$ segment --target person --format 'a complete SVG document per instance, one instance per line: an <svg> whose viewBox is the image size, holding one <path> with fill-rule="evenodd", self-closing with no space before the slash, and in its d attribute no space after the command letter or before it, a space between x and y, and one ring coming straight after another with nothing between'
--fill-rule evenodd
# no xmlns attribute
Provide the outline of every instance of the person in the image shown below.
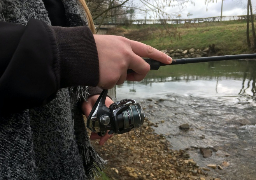
<svg viewBox="0 0 256 180"><path fill-rule="evenodd" d="M134 81L141 81L149 70L149 65L140 57L148 57L167 64L173 60L161 52L147 45L118 36L92 34L93 31L91 17L84 0L71 0L67 1L61 0L28 0L24 1L16 0L0 0L0 7L0 179L93 179L95 174L102 168L105 162L95 151L90 144L83 118L83 114L88 116L102 88L108 89L117 84L122 84L125 80ZM93 139L100 138L101 145L112 136L107 133L103 138L93 134ZM109 97L105 100L107 106L114 102ZM127 74L127 69L132 69L135 73ZM91 31L87 26L91 26Z"/></svg>

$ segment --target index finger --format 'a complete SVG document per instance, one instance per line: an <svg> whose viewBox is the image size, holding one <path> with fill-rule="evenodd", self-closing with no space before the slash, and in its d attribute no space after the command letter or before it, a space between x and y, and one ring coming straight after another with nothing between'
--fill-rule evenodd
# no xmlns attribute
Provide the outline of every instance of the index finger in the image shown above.
<svg viewBox="0 0 256 180"><path fill-rule="evenodd" d="M141 57L145 57L150 58L156 60L165 64L170 64L172 62L172 58L167 55L164 53L148 45L135 41L131 40L130 45L132 49L132 51L136 54Z"/></svg>

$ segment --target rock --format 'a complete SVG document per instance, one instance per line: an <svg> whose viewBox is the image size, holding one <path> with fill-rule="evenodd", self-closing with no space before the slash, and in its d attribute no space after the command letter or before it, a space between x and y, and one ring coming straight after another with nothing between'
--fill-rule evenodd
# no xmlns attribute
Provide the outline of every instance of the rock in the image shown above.
<svg viewBox="0 0 256 180"><path fill-rule="evenodd" d="M169 52L170 54L174 52L174 50L169 50Z"/></svg>
<svg viewBox="0 0 256 180"><path fill-rule="evenodd" d="M149 121L148 126L154 126L155 124L151 122L150 123Z"/></svg>
<svg viewBox="0 0 256 180"><path fill-rule="evenodd" d="M241 126L252 124L251 123L249 120L245 119L241 120L239 122Z"/></svg>
<svg viewBox="0 0 256 180"><path fill-rule="evenodd" d="M178 49L174 52L178 53L182 53L184 51L182 49Z"/></svg>
<svg viewBox="0 0 256 180"><path fill-rule="evenodd" d="M180 129L186 131L188 131L190 128L189 124L185 123L187 124L183 124L179 126Z"/></svg>
<svg viewBox="0 0 256 180"><path fill-rule="evenodd" d="M205 139L205 135L201 135L200 138L201 139Z"/></svg>
<svg viewBox="0 0 256 180"><path fill-rule="evenodd" d="M212 156L212 150L208 148L200 148L200 151L204 158L207 158Z"/></svg>
<svg viewBox="0 0 256 180"><path fill-rule="evenodd" d="M208 53L207 52L203 52L200 54L204 57L207 57Z"/></svg>
<svg viewBox="0 0 256 180"><path fill-rule="evenodd" d="M230 163L226 161L224 161L223 163L222 161L222 166L227 167L231 164Z"/></svg>
<svg viewBox="0 0 256 180"><path fill-rule="evenodd" d="M184 54L184 55L188 53L188 51L186 50L181 53Z"/></svg>
<svg viewBox="0 0 256 180"><path fill-rule="evenodd" d="M194 53L195 51L194 47L193 49L192 47L190 50L189 48L189 53Z"/></svg>
<svg viewBox="0 0 256 180"><path fill-rule="evenodd" d="M201 168L205 171L210 171L210 169L206 168Z"/></svg>
<svg viewBox="0 0 256 180"><path fill-rule="evenodd" d="M119 174L119 171L115 168L111 168L111 170L115 172L117 174Z"/></svg>
<svg viewBox="0 0 256 180"><path fill-rule="evenodd" d="M203 52L208 52L209 51L209 47L208 47L204 49Z"/></svg>
<svg viewBox="0 0 256 180"><path fill-rule="evenodd" d="M162 50L160 51L166 54L168 54L168 51L166 50Z"/></svg>
<svg viewBox="0 0 256 180"><path fill-rule="evenodd" d="M216 155L222 157L227 157L231 155L227 153L228 152L222 151L221 150L217 152Z"/></svg>
<svg viewBox="0 0 256 180"><path fill-rule="evenodd" d="M216 169L217 167L217 165L215 164L208 164L207 167L209 167L213 169Z"/></svg>
<svg viewBox="0 0 256 180"><path fill-rule="evenodd" d="M218 166L217 165L218 169L223 170L223 167L219 165Z"/></svg>

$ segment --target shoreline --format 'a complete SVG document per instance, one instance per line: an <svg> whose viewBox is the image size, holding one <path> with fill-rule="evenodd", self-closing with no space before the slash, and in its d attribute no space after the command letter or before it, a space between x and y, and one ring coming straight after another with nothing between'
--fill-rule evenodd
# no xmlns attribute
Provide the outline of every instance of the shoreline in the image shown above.
<svg viewBox="0 0 256 180"><path fill-rule="evenodd" d="M154 129L152 127L158 126L146 119L141 129L141 134L138 138L132 131L128 136L128 133L115 135L106 142L104 146L99 146L97 141L91 143L102 158L107 161L106 167L103 171L110 179L117 180L129 180L133 179L148 180L182 179L203 180L221 180L218 178L209 177L207 173L212 168L200 168L189 155L185 150L172 150L169 141L162 135L156 134Z"/></svg>

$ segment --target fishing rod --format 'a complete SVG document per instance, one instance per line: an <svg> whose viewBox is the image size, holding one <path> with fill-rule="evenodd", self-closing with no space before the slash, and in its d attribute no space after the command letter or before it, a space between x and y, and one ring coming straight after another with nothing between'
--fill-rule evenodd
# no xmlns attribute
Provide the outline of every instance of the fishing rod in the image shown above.
<svg viewBox="0 0 256 180"><path fill-rule="evenodd" d="M173 59L173 60L171 64L164 64L155 60L148 58L143 59L150 65L150 70L157 70L161 67L159 66L173 65L182 64L193 63L206 62L215 61L230 60L247 59L251 59L255 58L256 60L256 53L254 54L245 54L233 55L215 56L205 57L195 58L191 58ZM128 70L129 73L133 71Z"/></svg>

